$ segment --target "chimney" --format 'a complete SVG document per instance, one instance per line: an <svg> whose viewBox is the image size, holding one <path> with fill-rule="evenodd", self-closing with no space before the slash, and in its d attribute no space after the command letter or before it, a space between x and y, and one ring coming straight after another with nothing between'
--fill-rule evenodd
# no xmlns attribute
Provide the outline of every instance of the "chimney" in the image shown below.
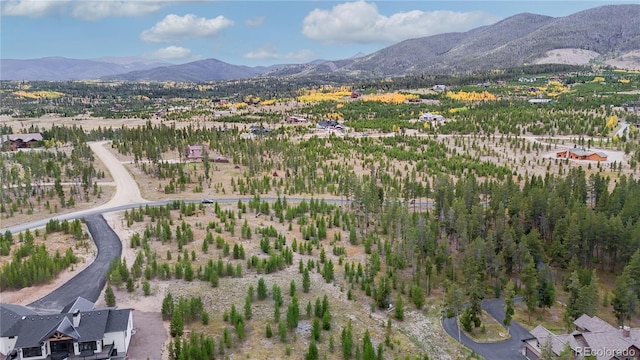
<svg viewBox="0 0 640 360"><path fill-rule="evenodd" d="M80 323L81 317L80 311L81 310L77 309L73 312L72 318L73 316L73 320L72 322L74 327L78 327Z"/></svg>
<svg viewBox="0 0 640 360"><path fill-rule="evenodd" d="M623 326L622 335L622 336L627 338L630 337L630 327L628 326Z"/></svg>

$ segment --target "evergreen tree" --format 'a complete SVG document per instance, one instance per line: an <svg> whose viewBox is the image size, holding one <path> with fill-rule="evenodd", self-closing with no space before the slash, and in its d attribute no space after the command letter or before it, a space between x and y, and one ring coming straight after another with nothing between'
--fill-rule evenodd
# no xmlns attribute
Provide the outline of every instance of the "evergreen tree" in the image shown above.
<svg viewBox="0 0 640 360"><path fill-rule="evenodd" d="M342 354L344 360L350 359L353 355L353 339L352 324L350 319L347 326L347 328L343 327L341 334Z"/></svg>
<svg viewBox="0 0 640 360"><path fill-rule="evenodd" d="M289 304L287 311L286 319L287 323L287 327L290 329L296 328L298 324L299 318L299 309L298 300L296 295L294 295L291 304Z"/></svg>
<svg viewBox="0 0 640 360"><path fill-rule="evenodd" d="M331 326L331 315L328 309L323 313L322 320L322 325L324 330L330 330Z"/></svg>
<svg viewBox="0 0 640 360"><path fill-rule="evenodd" d="M312 325L312 339L315 341L320 341L321 327L320 321L318 318L314 318Z"/></svg>
<svg viewBox="0 0 640 360"><path fill-rule="evenodd" d="M181 311L174 311L170 324L170 334L173 338L182 336L184 329L184 322L183 318L182 313Z"/></svg>
<svg viewBox="0 0 640 360"><path fill-rule="evenodd" d="M555 302L555 288L552 281L550 273L547 266L544 266L541 270L538 275L537 295L538 301L538 306L542 308L550 308Z"/></svg>
<svg viewBox="0 0 640 360"><path fill-rule="evenodd" d="M529 254L529 256L521 276L521 280L524 284L523 297L528 310L528 321L531 321L531 314L535 308L538 302L537 299L537 291L536 287L537 283L537 274L533 260Z"/></svg>
<svg viewBox="0 0 640 360"><path fill-rule="evenodd" d="M404 308L402 298L400 295L398 295L395 306L394 312L394 316L396 320L400 320L400 321L404 320Z"/></svg>
<svg viewBox="0 0 640 360"><path fill-rule="evenodd" d="M319 358L318 348L317 347L315 341L312 340L310 344L307 352L305 355L304 359L307 360L318 360Z"/></svg>
<svg viewBox="0 0 640 360"><path fill-rule="evenodd" d="M296 288L295 281L293 280L291 280L290 284L289 295L293 297L296 293Z"/></svg>
<svg viewBox="0 0 640 360"><path fill-rule="evenodd" d="M246 320L250 320L252 318L251 297L250 295L247 295L245 301L244 312L245 310L245 318Z"/></svg>
<svg viewBox="0 0 640 360"><path fill-rule="evenodd" d="M633 288L633 281L628 274L624 273L616 279L614 291L614 297L612 301L614 315L615 315L619 325L624 325L625 321L630 321L631 317L636 311L637 305L639 301L638 299L638 295Z"/></svg>
<svg viewBox="0 0 640 360"><path fill-rule="evenodd" d="M363 340L362 353L362 360L376 360L376 356L374 347L371 341L370 335L368 329L365 332Z"/></svg>
<svg viewBox="0 0 640 360"><path fill-rule="evenodd" d="M311 285L309 272L308 269L305 268L303 274L303 282L302 280L303 289L304 293L308 293L310 290L310 285Z"/></svg>
<svg viewBox="0 0 640 360"><path fill-rule="evenodd" d="M108 285L105 291L105 295L104 296L107 306L112 307L116 305L116 298L113 290L111 286L109 285Z"/></svg>
<svg viewBox="0 0 640 360"><path fill-rule="evenodd" d="M267 290L266 284L263 278L260 278L258 282L257 291L257 296L258 300L264 300L268 297Z"/></svg>
<svg viewBox="0 0 640 360"><path fill-rule="evenodd" d="M509 328L514 314L514 307L515 287L514 283L510 280L507 284L506 289L506 295L504 303L505 311L505 317L502 323Z"/></svg>
<svg viewBox="0 0 640 360"><path fill-rule="evenodd" d="M168 320L172 318L174 310L174 302L171 293L169 292L164 298L162 304L161 311L163 320Z"/></svg>

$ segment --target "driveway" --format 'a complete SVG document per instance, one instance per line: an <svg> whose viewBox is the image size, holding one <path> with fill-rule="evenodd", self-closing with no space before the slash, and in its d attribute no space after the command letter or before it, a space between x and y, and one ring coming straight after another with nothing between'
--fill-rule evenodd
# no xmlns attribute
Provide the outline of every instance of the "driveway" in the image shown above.
<svg viewBox="0 0 640 360"><path fill-rule="evenodd" d="M513 320L510 327L511 338L503 341L490 343L478 343L470 339L464 332L460 332L460 342L472 351L488 360L519 359L525 360L526 359L521 353L523 345L522 340L531 337L529 331ZM502 324L505 316L504 307L504 300L498 299L486 300L482 302L482 308ZM458 326L455 317L444 319L442 323L444 329L451 337L458 341Z"/></svg>
<svg viewBox="0 0 640 360"><path fill-rule="evenodd" d="M85 218L88 229L97 247L98 251L97 255L92 264L91 264L73 278L42 298L28 305L37 311L60 311L66 305L81 296L95 303L98 299L106 282L106 274L112 260L121 256L122 246L120 239L101 215L92 215Z"/></svg>

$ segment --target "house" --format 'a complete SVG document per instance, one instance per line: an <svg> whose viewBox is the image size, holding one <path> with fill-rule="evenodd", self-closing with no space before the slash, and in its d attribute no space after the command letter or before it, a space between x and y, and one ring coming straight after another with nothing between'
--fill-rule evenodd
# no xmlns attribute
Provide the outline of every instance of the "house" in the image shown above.
<svg viewBox="0 0 640 360"><path fill-rule="evenodd" d="M335 120L322 120L324 121L320 121L316 124L316 128L320 130L345 130L345 126L339 123Z"/></svg>
<svg viewBox="0 0 640 360"><path fill-rule="evenodd" d="M0 138L0 142L3 148L8 148L15 152L17 149L26 148L32 148L37 146L43 140L42 133L29 133L27 134L14 134L2 135Z"/></svg>
<svg viewBox="0 0 640 360"><path fill-rule="evenodd" d="M185 148L185 156L187 160L202 160L204 156L205 153L209 153L210 149L207 145L201 146L203 145L187 145Z"/></svg>
<svg viewBox="0 0 640 360"><path fill-rule="evenodd" d="M40 359L94 359L98 360L111 359L125 359L133 333L133 313L131 309L102 308L96 309L94 303L80 297L73 302L64 307L60 313L38 313L23 306L10 304L0 304L0 352L9 359L33 360Z"/></svg>
<svg viewBox="0 0 640 360"><path fill-rule="evenodd" d="M209 160L215 162L224 163L228 163L229 161L226 157L221 154L217 152L211 151L207 145L187 145L185 148L185 156L187 160L192 161L199 161L203 160L205 154L207 155Z"/></svg>
<svg viewBox="0 0 640 360"><path fill-rule="evenodd" d="M287 118L286 121L288 123L306 123L307 121L307 119L303 117L294 115Z"/></svg>
<svg viewBox="0 0 640 360"><path fill-rule="evenodd" d="M602 152L598 152L581 149L570 149L568 150L563 150L556 153L556 158L561 158L579 160L602 161L606 161L608 157L607 153Z"/></svg>
<svg viewBox="0 0 640 360"><path fill-rule="evenodd" d="M544 98L534 98L527 101L529 102L527 103L536 105L541 104L553 104L553 100L552 99Z"/></svg>
<svg viewBox="0 0 640 360"><path fill-rule="evenodd" d="M556 335L544 327L540 325L530 331L531 336L522 340L523 344L522 355L531 360L537 360L541 355L544 347L548 345L552 352L558 355L568 346L571 350L575 359L591 358L598 360L640 360L640 328L631 328L627 326L617 328L596 316L591 317L585 314L574 321L575 331L569 334Z"/></svg>
<svg viewBox="0 0 640 360"><path fill-rule="evenodd" d="M442 115L438 114L433 114L429 112L421 114L418 120L421 121L429 121L436 122L440 123L444 121L444 117Z"/></svg>
<svg viewBox="0 0 640 360"><path fill-rule="evenodd" d="M271 132L271 129L267 127L260 125L251 125L248 130L249 130L249 133L253 135L265 135Z"/></svg>

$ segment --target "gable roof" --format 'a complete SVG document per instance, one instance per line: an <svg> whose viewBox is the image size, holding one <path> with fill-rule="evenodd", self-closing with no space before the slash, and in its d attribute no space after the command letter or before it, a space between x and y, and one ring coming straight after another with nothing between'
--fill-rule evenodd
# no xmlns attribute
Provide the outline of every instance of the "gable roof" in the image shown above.
<svg viewBox="0 0 640 360"><path fill-rule="evenodd" d="M552 351L557 355L561 353L567 344L576 352L581 349L589 348L592 354L596 354L596 360L611 360L610 354L625 351L631 348L640 349L640 328L627 329L628 335L621 329L616 328L605 321L595 316L583 315L573 322L580 329L584 329L584 331L575 331L570 334L566 334L556 335L547 329L540 325L529 332L533 337L525 340L536 339L539 347L543 347L546 343L550 342Z"/></svg>
<svg viewBox="0 0 640 360"><path fill-rule="evenodd" d="M574 321L574 325L580 328L590 332L594 332L613 331L617 330L616 328L605 321L596 316L591 317L586 314L584 314Z"/></svg>
<svg viewBox="0 0 640 360"><path fill-rule="evenodd" d="M104 332L107 333L120 331L124 331L127 329L130 315L131 313L131 309L111 309L109 315Z"/></svg>
<svg viewBox="0 0 640 360"><path fill-rule="evenodd" d="M1 139L0 139L3 143L7 141L17 141L19 140L24 142L35 141L39 141L43 140L42 134L38 133L29 133L27 134L14 134L2 135Z"/></svg>
<svg viewBox="0 0 640 360"><path fill-rule="evenodd" d="M81 342L88 341L94 341L103 339L109 314L111 310L106 309L84 312L80 313L81 318L78 326L73 326L72 319L73 314L35 315L24 317L21 322L15 347L20 348L39 346L40 343L47 340L54 332L59 332Z"/></svg>
<svg viewBox="0 0 640 360"><path fill-rule="evenodd" d="M94 309L94 303L82 297L78 297L72 302L68 304L62 309L60 313L72 313L76 311L76 310L85 311L89 311Z"/></svg>
<svg viewBox="0 0 640 360"><path fill-rule="evenodd" d="M132 309L124 309L108 308L94 309L94 303L81 297L79 297L64 307L61 313L55 314L40 314L23 306L10 304L0 304L0 337L17 336L15 348L23 348L39 346L43 342L47 341L54 333L59 333L69 337L78 342L95 341L103 339L106 333L123 331L127 330ZM74 312L80 317L78 325L74 326Z"/></svg>
<svg viewBox="0 0 640 360"><path fill-rule="evenodd" d="M36 312L23 306L11 304L4 304L0 303L0 337L17 336L17 327L13 326L21 320L23 316L32 315L36 315Z"/></svg>

